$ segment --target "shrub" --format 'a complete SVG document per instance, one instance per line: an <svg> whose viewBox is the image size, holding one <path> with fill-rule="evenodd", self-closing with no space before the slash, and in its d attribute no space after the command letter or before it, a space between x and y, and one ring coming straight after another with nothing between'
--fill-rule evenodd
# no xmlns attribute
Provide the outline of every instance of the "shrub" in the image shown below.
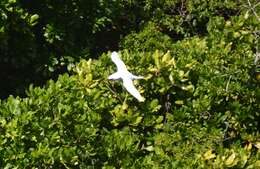
<svg viewBox="0 0 260 169"><path fill-rule="evenodd" d="M110 81L106 78L117 69L110 59L110 53L104 54L96 60L81 60L76 66L70 65L73 71L59 76L58 80L50 80L43 88L30 86L25 98L11 96L6 100L0 102L0 162L2 168L259 168L260 145L259 138L260 83L256 75L258 62L254 62L258 45L258 40L255 31L260 27L256 16L241 12L241 15L229 17L221 16L211 13L205 28L207 36L195 36L179 40L175 42L162 32L154 20L145 26L143 30L127 36L121 44L121 56L131 72L146 77L141 80L135 81L135 85L146 99L144 103L140 103L123 88L121 81ZM217 8L214 4L210 4L213 9ZM188 2L196 4L201 1ZM148 5L154 1L146 1ZM202 11L203 6L197 11ZM154 9L147 6L146 9Z"/></svg>
<svg viewBox="0 0 260 169"><path fill-rule="evenodd" d="M173 45L174 50L164 53L157 51L153 53L149 52L137 52L121 51L121 56L132 72L145 76L144 80L137 81L136 86L146 99L145 103L139 103L123 89L121 81L108 81L107 76L116 70L110 59L110 53L102 55L99 60L83 60L74 68L75 74L70 76L66 74L60 76L56 82L50 80L44 88L30 87L26 99L10 97L1 103L1 147L0 151L2 167L11 168L52 168L162 168L218 168L231 167L242 168L246 167L251 168L259 166L259 142L258 138L259 118L259 82L249 75L252 67L253 53L249 48L235 48L231 50L228 43L221 46L213 45L208 39L195 37L191 39L179 42Z"/></svg>
<svg viewBox="0 0 260 169"><path fill-rule="evenodd" d="M154 23L150 22L144 27L142 31L138 32L134 32L130 33L126 36L120 41L120 48L123 49L127 49L133 51L144 51L148 52L150 51L154 51L157 49L159 49L163 51L166 51L171 48L173 42L171 38L167 35L163 33L159 30L158 29Z"/></svg>
<svg viewBox="0 0 260 169"><path fill-rule="evenodd" d="M83 0L60 2L49 1L29 2L25 0L4 0L0 2L0 41L1 45L0 49L1 57L0 61L1 67L2 89L0 96L4 98L11 94L23 94L26 87L31 83L39 85L45 82L45 80L51 78L56 79L57 74L62 73L67 71L66 66L72 62L77 61L81 58L97 57L103 52L109 50L117 50L119 42L123 37L124 42L120 43L122 48L131 46L132 39L137 37L138 41L134 41L134 47L145 41L140 38L147 38L151 40L144 45L146 52L148 48L156 48L157 45L164 50L169 47L171 41L181 40L187 37L207 35L207 27L208 21L215 17L223 17L227 20L234 16L245 13L248 17L254 15L252 8L257 12L256 1L252 1L250 6L247 1L227 1L223 2L218 0L201 1L165 0L161 1L147 0L143 1L137 0L125 0L103 1L90 0L87 2ZM142 32L139 36L133 32L138 32Z"/></svg>
<svg viewBox="0 0 260 169"><path fill-rule="evenodd" d="M127 16L123 18L122 16L126 14L133 15L133 11L127 9L128 3L123 5L120 1L106 2L93 0L87 2L83 0L77 1L55 2L51 1L29 2L25 0L4 0L0 2L0 41L1 45L0 50L1 56L0 61L1 69L2 89L0 93L1 98L5 98L10 94L22 96L26 87L31 83L38 85L45 83L46 79L52 78L56 79L57 74L67 72L66 66L71 63L77 61L81 58L97 57L101 53L110 49L117 49L119 39L122 35L127 33L129 29L134 29L129 20ZM135 23L135 20L131 22Z"/></svg>

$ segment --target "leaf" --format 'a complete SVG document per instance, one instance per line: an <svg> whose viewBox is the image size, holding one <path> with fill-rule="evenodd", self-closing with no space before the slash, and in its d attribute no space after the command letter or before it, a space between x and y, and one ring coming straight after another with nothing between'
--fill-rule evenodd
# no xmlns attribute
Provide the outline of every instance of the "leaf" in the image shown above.
<svg viewBox="0 0 260 169"><path fill-rule="evenodd" d="M231 154L225 162L225 165L228 167L232 167L236 165L238 161L236 159L235 161L236 155L235 153L232 153L232 156Z"/></svg>
<svg viewBox="0 0 260 169"><path fill-rule="evenodd" d="M211 149L209 150L206 152L205 152L204 156L205 160L207 160L215 158L216 156L214 153L213 154Z"/></svg>
<svg viewBox="0 0 260 169"><path fill-rule="evenodd" d="M192 69L197 63L198 62L194 61L185 65L186 68Z"/></svg>
<svg viewBox="0 0 260 169"><path fill-rule="evenodd" d="M142 116L138 116L135 120L134 123L131 124L134 126L136 126L142 121L143 117Z"/></svg>
<svg viewBox="0 0 260 169"><path fill-rule="evenodd" d="M180 77L183 78L184 76L184 71L183 70L179 70L179 72L178 72Z"/></svg>
<svg viewBox="0 0 260 169"><path fill-rule="evenodd" d="M161 108L161 104L160 106L159 103L158 99L153 99L150 104L151 113L152 112L156 112Z"/></svg>
<svg viewBox="0 0 260 169"><path fill-rule="evenodd" d="M156 50L154 54L153 55L154 61L157 68L160 68L160 55L159 50Z"/></svg>
<svg viewBox="0 0 260 169"><path fill-rule="evenodd" d="M31 16L30 19L30 23L33 27L36 23L37 25L37 20L39 19L39 15L37 14L35 14Z"/></svg>
<svg viewBox="0 0 260 169"><path fill-rule="evenodd" d="M252 149L252 145L249 141L248 145L247 143L244 148L246 149L244 150L250 151Z"/></svg>
<svg viewBox="0 0 260 169"><path fill-rule="evenodd" d="M255 163L255 167L258 168L260 168L260 160L257 160Z"/></svg>
<svg viewBox="0 0 260 169"><path fill-rule="evenodd" d="M5 28L6 27L2 26L0 28L0 33L4 33L5 32Z"/></svg>
<svg viewBox="0 0 260 169"><path fill-rule="evenodd" d="M162 156L166 155L165 154L162 148L161 148L157 146L158 147L154 147L156 148L154 149L156 154Z"/></svg>
<svg viewBox="0 0 260 169"><path fill-rule="evenodd" d="M253 145L258 149L260 149L260 142L257 142Z"/></svg>
<svg viewBox="0 0 260 169"><path fill-rule="evenodd" d="M159 123L161 124L157 124L153 127L156 129L162 129L163 127L163 123Z"/></svg>
<svg viewBox="0 0 260 169"><path fill-rule="evenodd" d="M184 104L183 100L177 100L176 99L175 104L179 105L183 105Z"/></svg>
<svg viewBox="0 0 260 169"><path fill-rule="evenodd" d="M163 116L159 116L156 120L156 123L161 123L163 120Z"/></svg>
<svg viewBox="0 0 260 169"><path fill-rule="evenodd" d="M190 85L184 86L182 88L183 90L193 92L195 88L194 87L191 83Z"/></svg>
<svg viewBox="0 0 260 169"><path fill-rule="evenodd" d="M154 147L151 145L152 146L148 146L144 148L145 150L150 151L154 151Z"/></svg>
<svg viewBox="0 0 260 169"><path fill-rule="evenodd" d="M167 51L167 53L163 55L162 59L162 63L167 64L168 64L167 61L168 63L171 58L170 51Z"/></svg>

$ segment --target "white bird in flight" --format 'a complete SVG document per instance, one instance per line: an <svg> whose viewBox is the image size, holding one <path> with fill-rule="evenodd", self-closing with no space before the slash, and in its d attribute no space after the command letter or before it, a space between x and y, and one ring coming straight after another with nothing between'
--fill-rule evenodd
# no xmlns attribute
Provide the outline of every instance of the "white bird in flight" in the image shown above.
<svg viewBox="0 0 260 169"><path fill-rule="evenodd" d="M137 79L143 79L143 77L142 76L138 76L134 75L127 70L126 66L123 61L119 58L118 53L114 51L113 53L112 51L111 57L112 61L116 64L117 68L117 72L115 73L114 73L108 77L109 80L113 80L120 79L120 77L123 81L123 85L129 93L133 95L138 101L142 102L146 99L143 98L135 87L132 80Z"/></svg>

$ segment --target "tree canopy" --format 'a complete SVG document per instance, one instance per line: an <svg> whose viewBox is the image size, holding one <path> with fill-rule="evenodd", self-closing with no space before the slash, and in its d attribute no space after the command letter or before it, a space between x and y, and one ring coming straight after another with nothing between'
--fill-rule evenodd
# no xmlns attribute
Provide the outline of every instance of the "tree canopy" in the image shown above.
<svg viewBox="0 0 260 169"><path fill-rule="evenodd" d="M260 139L259 135L260 103L260 45L259 41L260 31L260 3L256 0L225 1L217 0L163 0L159 1L149 0L115 0L111 1L95 0L50 1L44 0L32 2L24 0L1 0L0 5L0 72L1 79L0 122L0 168L209 168L244 168L251 169L260 167ZM118 52L130 71L145 78L133 82L138 90L145 98L145 102L139 102L124 89L121 81L112 81L107 79L110 74L117 70L110 57L113 50Z"/></svg>

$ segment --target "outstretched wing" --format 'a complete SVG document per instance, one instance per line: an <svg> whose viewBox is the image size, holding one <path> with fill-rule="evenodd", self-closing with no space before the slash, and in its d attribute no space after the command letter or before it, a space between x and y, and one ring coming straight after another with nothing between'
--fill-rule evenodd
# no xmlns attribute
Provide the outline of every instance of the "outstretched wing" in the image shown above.
<svg viewBox="0 0 260 169"><path fill-rule="evenodd" d="M113 51L115 52L112 52L111 57L112 61L116 64L118 72L119 71L127 71L126 65L124 63L120 58L117 52Z"/></svg>
<svg viewBox="0 0 260 169"><path fill-rule="evenodd" d="M118 72L112 74L107 78L110 80L115 80L121 78L121 74Z"/></svg>
<svg viewBox="0 0 260 169"><path fill-rule="evenodd" d="M143 98L135 87L132 80L129 78L123 78L123 84L127 91L137 99L138 99L138 101L142 102L146 99Z"/></svg>
<svg viewBox="0 0 260 169"><path fill-rule="evenodd" d="M143 76L139 76L133 75L131 72L129 76L131 79L144 79L144 77Z"/></svg>

